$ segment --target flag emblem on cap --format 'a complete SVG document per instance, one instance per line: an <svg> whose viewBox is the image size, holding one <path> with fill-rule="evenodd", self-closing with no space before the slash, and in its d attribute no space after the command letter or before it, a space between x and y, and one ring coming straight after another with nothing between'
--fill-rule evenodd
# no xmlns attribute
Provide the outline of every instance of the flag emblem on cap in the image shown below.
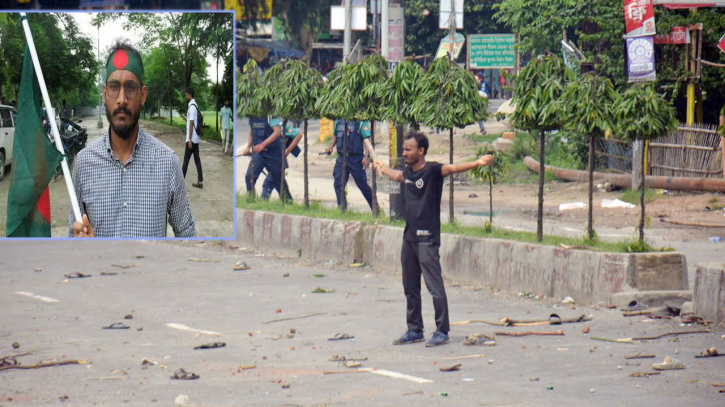
<svg viewBox="0 0 725 407"><path fill-rule="evenodd" d="M113 66L118 70L123 70L127 65L129 60L127 52L124 50L118 50L115 54L113 58Z"/></svg>

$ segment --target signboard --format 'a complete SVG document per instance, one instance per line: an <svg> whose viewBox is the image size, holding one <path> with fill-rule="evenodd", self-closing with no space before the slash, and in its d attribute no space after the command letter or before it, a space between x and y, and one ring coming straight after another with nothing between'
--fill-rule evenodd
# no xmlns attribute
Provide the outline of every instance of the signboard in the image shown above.
<svg viewBox="0 0 725 407"><path fill-rule="evenodd" d="M331 139L333 134L333 121L329 119L325 118L320 118L319 142L325 142Z"/></svg>
<svg viewBox="0 0 725 407"><path fill-rule="evenodd" d="M246 20L245 8L243 2L239 0L225 0L224 2L226 10L236 10L236 20ZM258 11L257 18L258 21L269 21L272 17L272 0L263 0L264 4Z"/></svg>
<svg viewBox="0 0 725 407"><path fill-rule="evenodd" d="M452 8L451 0L440 0L439 27L441 29L450 29L450 24L451 6ZM455 0L455 11L456 29L464 29L463 22L464 0Z"/></svg>
<svg viewBox="0 0 725 407"><path fill-rule="evenodd" d="M388 52L389 70L393 71L398 64L404 60L405 51L404 48L405 41L404 34L404 23L405 19L404 10L401 5L389 5L388 18Z"/></svg>
<svg viewBox="0 0 725 407"><path fill-rule="evenodd" d="M435 56L435 60L441 57L446 56L450 53L451 38L450 35L445 35L441 40L437 51ZM454 44L454 54L453 59L456 60L460 54L465 42L465 38L463 34L459 33L456 33Z"/></svg>
<svg viewBox="0 0 725 407"><path fill-rule="evenodd" d="M673 45L684 44L689 44L691 41L690 33L687 27L677 26L679 27L672 27L672 30L669 35L656 35L654 38L654 44L669 44Z"/></svg>
<svg viewBox="0 0 725 407"><path fill-rule="evenodd" d="M656 34L654 11L652 0L624 0L625 25L627 37L635 37Z"/></svg>
<svg viewBox="0 0 725 407"><path fill-rule="evenodd" d="M724 34L719 41L717 46L724 54L725 52L725 34Z"/></svg>
<svg viewBox="0 0 725 407"><path fill-rule="evenodd" d="M487 69L514 68L515 62L515 34L477 34L469 36L468 43L468 63L469 69Z"/></svg>
<svg viewBox="0 0 725 407"><path fill-rule="evenodd" d="M654 47L653 36L645 36L647 37L630 38L626 38L627 54L628 82L640 82L653 81L656 79L655 64Z"/></svg>
<svg viewBox="0 0 725 407"><path fill-rule="evenodd" d="M654 0L654 5L663 6L670 9L687 8L712 7L725 7L725 0Z"/></svg>
<svg viewBox="0 0 725 407"><path fill-rule="evenodd" d="M330 31L344 31L345 27L345 6L330 6ZM367 12L365 6L352 6L352 25L351 29L354 31L363 31L367 30Z"/></svg>

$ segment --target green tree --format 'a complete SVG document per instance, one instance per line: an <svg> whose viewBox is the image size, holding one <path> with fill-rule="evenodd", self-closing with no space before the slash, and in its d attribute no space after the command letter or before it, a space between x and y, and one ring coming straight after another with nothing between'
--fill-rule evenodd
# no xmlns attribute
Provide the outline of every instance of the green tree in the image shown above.
<svg viewBox="0 0 725 407"><path fill-rule="evenodd" d="M144 64L145 78L146 85L148 89L146 105L150 110L158 112L158 117L162 116L160 110L162 106L169 105L169 124L172 123L172 109L175 104L173 101L180 97L180 91L183 87L181 77L176 70L169 69L170 66L178 66L181 56L179 50L175 47L169 44L161 44L157 47L153 48L146 54L142 56Z"/></svg>
<svg viewBox="0 0 725 407"><path fill-rule="evenodd" d="M656 92L655 87L651 84L635 85L623 93L614 109L614 114L617 125L617 133L620 137L631 140L640 140L644 141L666 136L668 133L677 129L678 123L675 110L669 101L662 95ZM639 225L639 243L644 245L645 207L645 171L646 167L645 154L641 154L641 169L640 197L641 213Z"/></svg>
<svg viewBox="0 0 725 407"><path fill-rule="evenodd" d="M491 233L493 229L493 184L497 183L499 177L505 176L505 174L508 168L506 156L500 152L491 147L483 147L478 150L477 156L491 155L493 159L490 165L483 167L477 167L469 171L470 175L475 179L481 180L488 183L489 187L489 221L485 226L486 232Z"/></svg>
<svg viewBox="0 0 725 407"><path fill-rule="evenodd" d="M96 59L92 40L81 33L72 15L61 13L34 13L28 15L28 20L49 95L54 105L59 105L61 99L67 99L69 105L74 106L84 105L89 106L97 106L96 79L99 65ZM8 101L18 99L18 95L26 40L19 14L4 14L0 19L0 54L2 54L4 64L0 65L0 77L3 81L0 85Z"/></svg>
<svg viewBox="0 0 725 407"><path fill-rule="evenodd" d="M588 138L589 147L588 160L589 184L588 193L588 237L590 241L594 241L593 220L593 183L594 161L594 138L603 138L607 132L611 132L614 128L614 115L613 110L618 99L618 95L609 79L600 77L592 72L583 75L577 80L569 83L560 102L563 106L563 129L580 136Z"/></svg>
<svg viewBox="0 0 725 407"><path fill-rule="evenodd" d="M218 67L220 59L229 61L232 58L229 58L233 50L233 21L225 14L213 14L209 29L211 31L207 39L207 45L216 60L216 83L214 87L215 94L214 103L216 115L215 124L215 130L218 134L219 128L219 108L224 101L220 102L219 92L221 89L219 85L219 71ZM229 62L227 62L226 70L229 71Z"/></svg>
<svg viewBox="0 0 725 407"><path fill-rule="evenodd" d="M308 119L320 118L315 106L321 90L324 85L321 74L311 68L302 61L290 61L279 79L279 85L281 92L276 100L276 109L283 117L295 120L303 120L304 124L303 140L304 146L304 197L305 207L309 209L308 151Z"/></svg>
<svg viewBox="0 0 725 407"><path fill-rule="evenodd" d="M454 144L453 139L453 128L458 127L463 127L481 120L485 120L488 116L487 109L488 99L479 96L477 81L473 75L446 57L438 59L429 67L417 88L418 94L411 107L410 112L416 121L425 125L450 130L449 162L453 163ZM454 220L454 189L453 176L450 180L449 215L450 222Z"/></svg>
<svg viewBox="0 0 725 407"><path fill-rule="evenodd" d="M540 163L539 178L539 190L537 220L537 241L541 242L543 235L543 214L545 167L545 132L560 129L563 123L562 105L560 101L568 83L574 79L573 72L567 68L561 59L553 55L548 55L532 61L515 80L515 93L512 102L516 107L515 111L510 118L511 124L516 128L526 130L539 137L539 159Z"/></svg>
<svg viewBox="0 0 725 407"><path fill-rule="evenodd" d="M369 121L371 125L371 143L370 147L374 149L375 141L375 122L384 118L383 102L385 91L385 87L388 81L388 63L385 58L379 55L371 55L365 57L351 67L351 79L353 82L353 92L354 98L352 103L355 107L355 120L362 121ZM372 173L372 212L376 218L379 214L380 210L377 198L377 181L374 173Z"/></svg>
<svg viewBox="0 0 725 407"><path fill-rule="evenodd" d="M410 60L405 60L396 66L392 74L386 82L383 89L383 101L381 105L384 118L399 124L407 124L416 128L420 128L411 112L411 107L418 94L418 87L422 82L425 72L420 65Z"/></svg>

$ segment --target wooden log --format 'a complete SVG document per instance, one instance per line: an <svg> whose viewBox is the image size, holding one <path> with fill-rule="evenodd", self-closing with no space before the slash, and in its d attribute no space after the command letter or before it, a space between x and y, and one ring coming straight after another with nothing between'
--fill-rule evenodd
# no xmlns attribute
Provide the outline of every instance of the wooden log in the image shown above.
<svg viewBox="0 0 725 407"><path fill-rule="evenodd" d="M685 226L703 227L708 228L725 228L725 224L719 224L699 222L692 222L672 220L667 220L660 217L660 221L666 223Z"/></svg>

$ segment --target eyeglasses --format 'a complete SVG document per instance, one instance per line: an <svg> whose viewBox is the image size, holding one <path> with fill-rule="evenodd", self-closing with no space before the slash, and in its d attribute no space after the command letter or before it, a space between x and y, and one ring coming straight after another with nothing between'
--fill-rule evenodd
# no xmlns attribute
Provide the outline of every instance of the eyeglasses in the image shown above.
<svg viewBox="0 0 725 407"><path fill-rule="evenodd" d="M135 99L138 95L139 90L141 86L135 82L131 81L126 81L123 86L126 98L129 99ZM121 87L121 83L117 81L111 81L106 84L106 90L107 94L110 98L115 99L119 97Z"/></svg>

